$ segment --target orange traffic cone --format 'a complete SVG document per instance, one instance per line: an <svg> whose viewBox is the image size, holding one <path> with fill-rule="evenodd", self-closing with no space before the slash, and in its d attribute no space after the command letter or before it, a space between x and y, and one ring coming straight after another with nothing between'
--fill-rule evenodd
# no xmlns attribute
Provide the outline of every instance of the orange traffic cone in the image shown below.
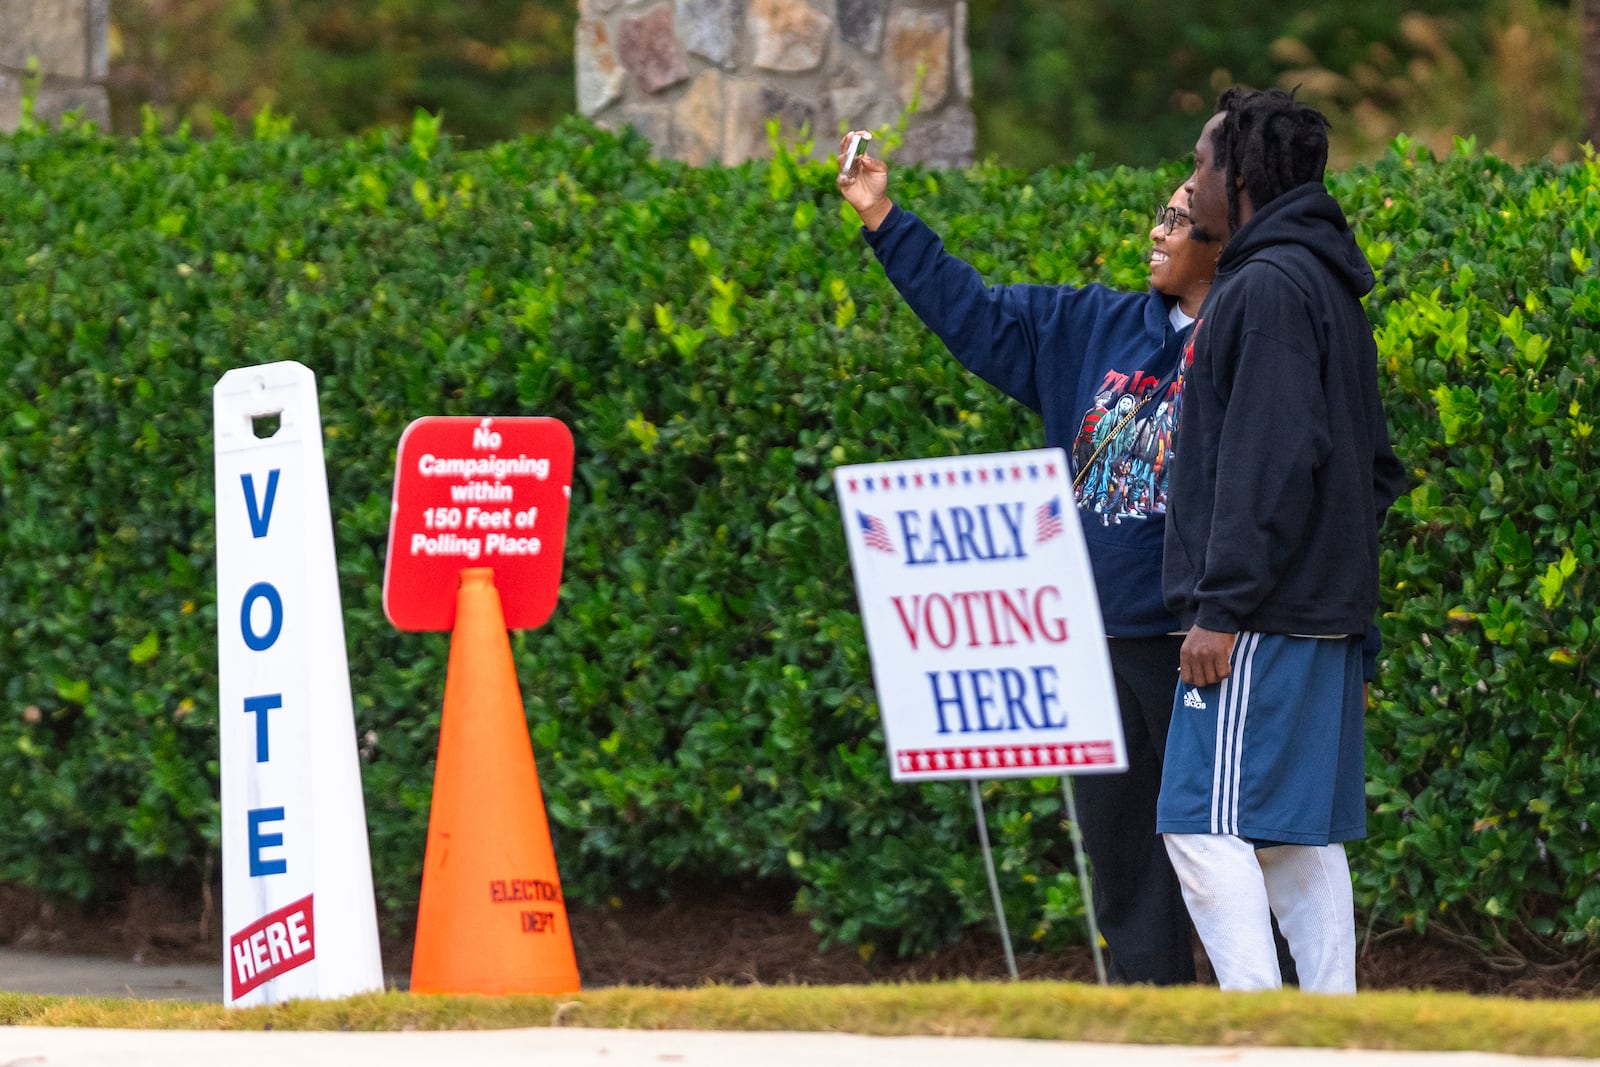
<svg viewBox="0 0 1600 1067"><path fill-rule="evenodd" d="M490 567L463 570L451 643L419 907L410 988L415 993L575 993L580 987L570 930L501 603Z"/></svg>

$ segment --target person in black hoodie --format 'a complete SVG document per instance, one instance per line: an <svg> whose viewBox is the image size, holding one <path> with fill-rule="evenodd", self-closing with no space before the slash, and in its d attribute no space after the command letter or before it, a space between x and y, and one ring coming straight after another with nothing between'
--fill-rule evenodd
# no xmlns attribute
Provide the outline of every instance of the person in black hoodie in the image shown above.
<svg viewBox="0 0 1600 1067"><path fill-rule="evenodd" d="M1195 981L1192 933L1175 875L1155 826L1155 807L1178 667L1177 623L1161 599L1162 528L1172 427L1178 417L1181 355L1194 314L1209 289L1221 243L1193 238L1181 187L1154 214L1149 291L1124 293L1098 285L986 285L975 269L947 251L932 229L888 198L888 167L882 160L860 157L839 179L839 188L862 220L864 238L907 303L966 368L1042 416L1045 445L1064 448L1073 469L1076 500L1101 604L1129 763L1125 774L1082 776L1077 787L1079 822L1094 871L1093 907L1110 952L1112 977L1121 982L1175 984Z"/></svg>
<svg viewBox="0 0 1600 1067"><path fill-rule="evenodd" d="M1184 403L1170 478L1163 572L1165 601L1186 629L1157 819L1197 930L1223 989L1277 988L1281 977L1270 931L1273 915L1290 945L1303 990L1333 993L1355 990L1353 901L1343 841L1365 837L1362 642L1378 604L1378 524L1403 487L1403 472L1391 448L1378 390L1376 344L1361 301L1375 282L1340 207L1322 185L1327 155L1327 119L1286 92L1231 89L1222 95L1196 146L1189 207L1195 233L1225 242L1214 286L1198 313L1185 359Z"/></svg>

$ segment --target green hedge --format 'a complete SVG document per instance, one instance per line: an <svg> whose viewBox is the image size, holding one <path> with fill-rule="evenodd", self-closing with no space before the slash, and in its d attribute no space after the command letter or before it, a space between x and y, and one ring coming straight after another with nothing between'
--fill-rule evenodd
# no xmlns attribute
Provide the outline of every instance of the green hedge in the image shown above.
<svg viewBox="0 0 1600 1067"><path fill-rule="evenodd" d="M251 136L107 138L83 128L0 141L0 354L0 814L0 879L85 901L142 881L193 892L214 870L218 839L210 388L232 366L295 358L317 371L376 878L390 932L402 932L416 904L448 637L394 633L379 602L394 449L403 426L421 414L544 414L571 424L579 451L562 599L550 625L513 641L566 890L578 902L762 881L792 888L821 931L868 951L924 951L987 919L988 901L965 785L891 785L830 473L837 464L1034 446L1038 422L960 370L889 288L848 219L828 169L781 148L774 162L701 169L650 160L645 143L567 120L549 137L460 152L422 115L410 134L311 140L264 116ZM1418 484L1386 527L1386 654L1369 736L1373 840L1354 855L1361 909L1377 928L1430 925L1532 954L1598 935L1600 727L1589 710L1599 679L1592 518L1600 165L1511 167L1470 148L1437 161L1403 144L1383 163L1333 179L1381 273L1374 300L1396 446ZM1176 165L1153 171L897 171L894 188L993 279L1146 284L1148 212L1183 176ZM986 785L1002 886L1016 936L1048 948L1079 938L1081 908L1055 780Z"/></svg>

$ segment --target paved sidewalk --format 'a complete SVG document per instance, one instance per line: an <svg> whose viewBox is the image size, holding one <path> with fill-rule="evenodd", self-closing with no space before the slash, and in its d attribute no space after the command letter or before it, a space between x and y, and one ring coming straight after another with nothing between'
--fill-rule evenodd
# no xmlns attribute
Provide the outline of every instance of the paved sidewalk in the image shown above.
<svg viewBox="0 0 1600 1067"><path fill-rule="evenodd" d="M215 964L145 964L113 958L67 956L0 946L0 991L69 996L124 997L157 1000L176 999L221 1002L223 973L220 956ZM0 1056L0 1067L6 1067L8 1061Z"/></svg>
<svg viewBox="0 0 1600 1067"><path fill-rule="evenodd" d="M1520 1067L1588 1064L1579 1060L1535 1060L1476 1053L1395 1053L1334 1050L1202 1048L1076 1044L1021 1040L919 1037L889 1038L807 1033L736 1033L563 1029L409 1033L247 1033L92 1030L0 1027L0 1065L39 1067L277 1067L436 1067L441 1064L469 1063L476 1067L741 1067L883 1067L888 1064L921 1067L1291 1067Z"/></svg>

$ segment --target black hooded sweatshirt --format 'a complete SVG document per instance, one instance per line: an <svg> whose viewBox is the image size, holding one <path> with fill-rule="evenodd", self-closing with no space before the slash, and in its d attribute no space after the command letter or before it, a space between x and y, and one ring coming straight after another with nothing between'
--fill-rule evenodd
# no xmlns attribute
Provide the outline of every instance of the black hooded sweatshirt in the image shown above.
<svg viewBox="0 0 1600 1067"><path fill-rule="evenodd" d="M1391 448L1377 385L1377 356L1372 330L1360 301L1375 281L1338 204L1318 181L1297 188L1261 207L1227 244L1191 337L1181 419L1172 460L1163 570L1164 599L1185 627L1317 636L1366 633L1378 605L1378 524L1405 485L1403 471Z"/></svg>

